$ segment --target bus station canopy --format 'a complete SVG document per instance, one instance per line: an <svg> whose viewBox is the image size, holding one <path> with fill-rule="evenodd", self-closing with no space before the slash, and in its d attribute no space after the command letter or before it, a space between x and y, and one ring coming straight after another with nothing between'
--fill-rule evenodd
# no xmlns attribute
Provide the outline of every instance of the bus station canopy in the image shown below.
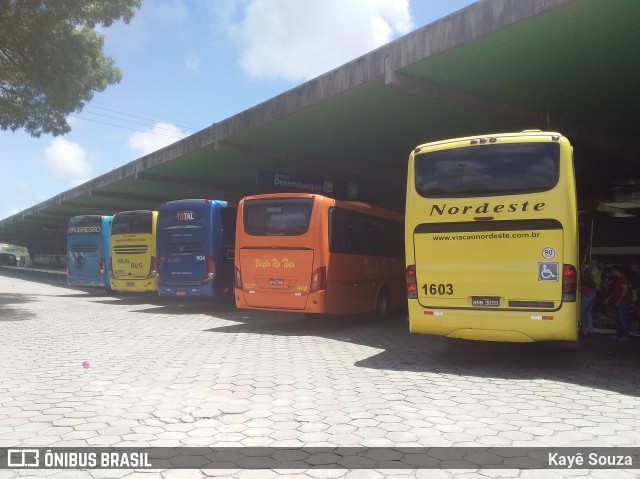
<svg viewBox="0 0 640 479"><path fill-rule="evenodd" d="M640 76L640 2L635 0L481 0L269 100L204 129L188 137L0 221L0 242L22 245L39 254L65 254L66 225L72 216L83 214L112 214L123 210L156 209L164 201L188 198L206 198L237 201L245 195L275 191L259 178L280 173L287 181L304 182L309 178L346 184L352 198L399 210L403 209L408 154L419 143L451 137L532 129L559 131L570 139L575 149L580 209L633 213L640 208L640 196L627 192L632 178L639 177L639 143L635 122L640 111L640 91L636 85Z"/></svg>

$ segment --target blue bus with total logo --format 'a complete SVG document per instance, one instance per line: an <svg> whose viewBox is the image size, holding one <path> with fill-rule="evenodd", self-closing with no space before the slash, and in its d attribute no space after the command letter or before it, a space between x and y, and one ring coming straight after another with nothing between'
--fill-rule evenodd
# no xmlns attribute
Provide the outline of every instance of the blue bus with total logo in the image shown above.
<svg viewBox="0 0 640 479"><path fill-rule="evenodd" d="M70 286L110 289L110 232L112 221L112 216L98 215L80 215L70 219L67 232L67 281Z"/></svg>
<svg viewBox="0 0 640 479"><path fill-rule="evenodd" d="M204 199L186 199L166 202L159 207L158 215L156 245L157 251L157 275L158 295L166 297L180 297L185 298L206 297L233 300L233 285L235 230L237 206L223 201Z"/></svg>

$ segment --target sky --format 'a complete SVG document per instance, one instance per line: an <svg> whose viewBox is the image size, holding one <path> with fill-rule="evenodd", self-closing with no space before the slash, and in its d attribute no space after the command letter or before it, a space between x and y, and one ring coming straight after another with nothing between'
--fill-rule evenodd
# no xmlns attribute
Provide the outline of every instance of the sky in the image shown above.
<svg viewBox="0 0 640 479"><path fill-rule="evenodd" d="M121 82L95 94L82 110L67 117L72 131L62 136L43 135L36 139L21 131L0 131L0 220L9 217L72 188L267 100L470 4L474 0L143 0L141 8L129 24L117 23L101 31L105 39L104 52L113 59L123 75Z"/></svg>

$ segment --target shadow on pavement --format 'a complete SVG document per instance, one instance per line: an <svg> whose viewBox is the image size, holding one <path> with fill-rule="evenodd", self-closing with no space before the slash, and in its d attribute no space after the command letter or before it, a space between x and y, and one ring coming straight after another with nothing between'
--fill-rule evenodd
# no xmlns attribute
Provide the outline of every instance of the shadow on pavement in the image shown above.
<svg viewBox="0 0 640 479"><path fill-rule="evenodd" d="M0 293L0 322L7 321L21 321L34 319L35 315L31 312L27 311L23 308L13 306L32 301L31 295L6 293Z"/></svg>
<svg viewBox="0 0 640 479"><path fill-rule="evenodd" d="M27 268L11 268L0 266L0 275L6 277L44 284L57 287L61 287L80 291L84 291L75 288L68 285L66 274L62 274L58 271L46 272L39 270L31 270Z"/></svg>
<svg viewBox="0 0 640 479"><path fill-rule="evenodd" d="M188 301L175 299L163 298L158 298L162 305L138 311L153 314L185 315L192 314L204 314L219 317L224 314L226 320L228 315L236 311L235 305L223 302L217 302L211 299L193 299Z"/></svg>
<svg viewBox="0 0 640 479"><path fill-rule="evenodd" d="M228 325L205 330L212 333L234 334L238 333L283 336L314 336L372 347L382 351L354 364L359 367L383 370L471 377L494 378L498 380L549 380L614 391L640 397L640 339L636 338L629 342L619 342L606 335L597 335L582 339L578 351L562 351L551 349L546 344L495 343L457 340L409 333L405 312L399 312L388 318L381 319L369 314L346 316L306 316L301 314L244 310L237 310L232 305L206 300L187 301L162 298L152 293L109 296L98 289L98 294L105 296L92 301L98 304L119 304L135 306L151 305L136 311L153 314L176 315L203 314L228 320ZM17 321L31 318L14 305L29 301L29 295L2 293L0 297L0 321ZM53 275L0 268L1 275L67 288L77 292L86 291L68 287L65 275Z"/></svg>
<svg viewBox="0 0 640 479"><path fill-rule="evenodd" d="M297 314L291 314L237 310L226 315L225 319L239 322L238 324L209 329L209 332L263 334L294 336L315 336L377 348L383 351L356 363L358 367L386 370L488 378L503 380L545 380L558 381L636 396L640 396L640 339L636 338L629 342L620 342L604 334L581 339L579 349L572 351L557 350L544 343L499 343L459 340L409 333L405 314L398 314L386 319L379 319L370 315L312 318Z"/></svg>

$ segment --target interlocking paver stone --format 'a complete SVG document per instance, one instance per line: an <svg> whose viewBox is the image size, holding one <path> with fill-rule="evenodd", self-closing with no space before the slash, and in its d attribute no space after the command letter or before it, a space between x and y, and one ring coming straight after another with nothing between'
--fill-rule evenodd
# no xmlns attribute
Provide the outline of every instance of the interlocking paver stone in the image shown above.
<svg viewBox="0 0 640 479"><path fill-rule="evenodd" d="M634 446L640 444L640 339L623 345L603 337L594 337L575 353L523 346L451 341L411 334L401 313L385 322L363 316L309 321L301 315L239 311L206 303L181 304L160 301L152 295L108 296L65 287L64 277L30 276L0 268L0 447L23 446L287 446L295 448L313 446L496 446ZM301 469L297 470L169 469L161 471L101 470L79 471L31 471L33 477L161 477L165 479L210 477L247 478L362 478L589 477L636 477L640 471L563 470L543 471L508 469L449 470L417 469ZM391 450L381 450L378 460L392 467L396 458ZM10 316L19 314L28 319L13 322ZM0 479L13 476L0 471Z"/></svg>

